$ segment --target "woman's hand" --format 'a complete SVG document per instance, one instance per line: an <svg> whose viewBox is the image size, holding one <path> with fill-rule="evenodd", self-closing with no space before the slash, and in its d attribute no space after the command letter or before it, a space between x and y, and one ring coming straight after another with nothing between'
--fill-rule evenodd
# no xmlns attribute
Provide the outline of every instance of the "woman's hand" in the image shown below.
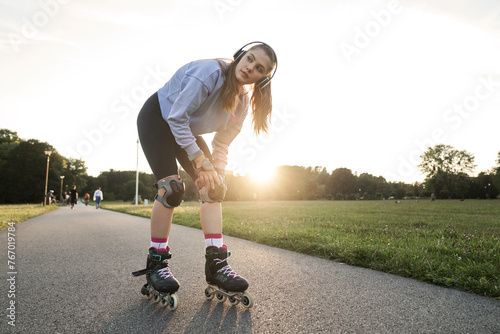
<svg viewBox="0 0 500 334"><path fill-rule="evenodd" d="M221 182L216 171L201 171L198 176L197 182L201 182L202 185L208 187L212 189L215 189L215 185L219 185L222 183Z"/></svg>
<svg viewBox="0 0 500 334"><path fill-rule="evenodd" d="M198 182L205 186L212 188L210 189L215 189L215 186L221 184L221 181L215 169L207 158L203 155L193 160L195 167L198 171L198 178L195 183L198 184Z"/></svg>

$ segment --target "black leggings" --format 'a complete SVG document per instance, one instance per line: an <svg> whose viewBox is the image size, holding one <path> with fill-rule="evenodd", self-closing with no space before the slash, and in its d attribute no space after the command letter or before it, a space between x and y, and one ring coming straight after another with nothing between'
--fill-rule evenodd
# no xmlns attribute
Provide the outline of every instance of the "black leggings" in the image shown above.
<svg viewBox="0 0 500 334"><path fill-rule="evenodd" d="M137 120L138 132L142 148L154 175L157 181L171 175L179 175L177 161L193 180L197 178L195 174L193 166L187 155L186 151L179 146L176 141L167 122L162 117L157 92L147 100L139 113ZM205 141L201 136L196 136L196 142L207 158L211 159L211 153Z"/></svg>

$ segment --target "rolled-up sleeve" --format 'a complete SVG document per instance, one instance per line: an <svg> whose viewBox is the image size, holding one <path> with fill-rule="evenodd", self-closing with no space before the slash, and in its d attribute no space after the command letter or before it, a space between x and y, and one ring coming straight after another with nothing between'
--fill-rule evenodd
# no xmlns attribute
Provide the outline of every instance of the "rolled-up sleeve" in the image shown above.
<svg viewBox="0 0 500 334"><path fill-rule="evenodd" d="M212 142L212 147L213 151L212 156L214 163L214 168L225 170L227 163L228 148L231 143L240 132L243 126L243 124L248 112L248 105L246 105L240 115L235 117L235 119L230 121L228 127L224 130L216 133Z"/></svg>
<svg viewBox="0 0 500 334"><path fill-rule="evenodd" d="M185 75L181 83L181 89L174 102L167 120L171 130L178 144L186 151L188 155L192 155L200 150L200 149L196 143L196 140L190 128L190 117L200 106L206 99L210 93L209 89L205 83L197 78L189 75Z"/></svg>

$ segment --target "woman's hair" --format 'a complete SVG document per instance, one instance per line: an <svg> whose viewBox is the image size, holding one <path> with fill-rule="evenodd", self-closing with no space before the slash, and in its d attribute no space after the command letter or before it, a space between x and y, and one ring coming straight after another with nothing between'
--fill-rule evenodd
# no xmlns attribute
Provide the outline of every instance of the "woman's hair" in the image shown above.
<svg viewBox="0 0 500 334"><path fill-rule="evenodd" d="M272 110L272 105L271 84L269 81L268 85L263 88L261 88L255 83L251 97L252 113L252 122L255 134L258 134L262 132L266 133L269 129L270 118ZM239 95L245 94L244 90L239 85L235 75L235 67L243 56L241 56L234 61L233 61L228 65L222 61L220 65L225 76L225 80L222 89L222 105L224 110L229 113L233 113L239 102ZM247 51L254 49L262 49L270 59L272 67L266 75L270 76L272 71L276 65L277 60L274 52L267 44L260 44L251 48Z"/></svg>

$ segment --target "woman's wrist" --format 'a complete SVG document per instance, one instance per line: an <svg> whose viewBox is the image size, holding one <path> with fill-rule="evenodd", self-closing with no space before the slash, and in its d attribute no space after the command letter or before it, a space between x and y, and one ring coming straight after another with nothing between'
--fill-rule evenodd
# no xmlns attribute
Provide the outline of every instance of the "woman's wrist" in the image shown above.
<svg viewBox="0 0 500 334"><path fill-rule="evenodd" d="M203 161L207 158L202 154L203 155L196 157L197 158L193 159L193 162L195 166L195 168L200 169L202 166Z"/></svg>
<svg viewBox="0 0 500 334"><path fill-rule="evenodd" d="M188 158L189 160L194 162L197 159L203 156L204 156L204 154L202 150L199 150L194 153L190 155L188 155Z"/></svg>

